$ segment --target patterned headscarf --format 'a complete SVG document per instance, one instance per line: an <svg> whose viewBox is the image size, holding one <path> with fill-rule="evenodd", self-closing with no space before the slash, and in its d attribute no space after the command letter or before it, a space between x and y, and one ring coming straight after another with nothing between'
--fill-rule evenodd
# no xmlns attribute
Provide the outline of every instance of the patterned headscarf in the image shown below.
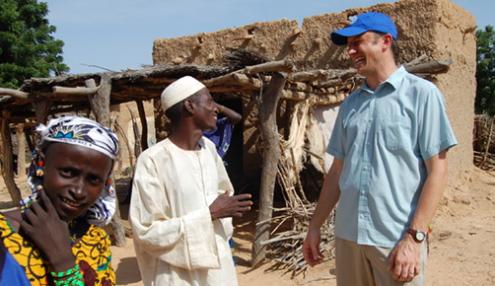
<svg viewBox="0 0 495 286"><path fill-rule="evenodd" d="M41 124L35 129L41 137L40 142L33 153L32 160L28 173L28 183L31 189L32 193L29 197L21 201L22 207L28 207L38 196L38 190L42 188L43 178L42 166L39 165L42 161L41 152L49 143L54 142L77 145L95 150L104 154L113 160L116 159L118 152L118 140L116 135L111 130L92 120L86 118L73 116L66 116L50 120L47 126ZM116 198L115 191L109 180L97 201L90 207L85 215L86 220L90 223L96 225L105 225L109 223L116 209Z"/></svg>

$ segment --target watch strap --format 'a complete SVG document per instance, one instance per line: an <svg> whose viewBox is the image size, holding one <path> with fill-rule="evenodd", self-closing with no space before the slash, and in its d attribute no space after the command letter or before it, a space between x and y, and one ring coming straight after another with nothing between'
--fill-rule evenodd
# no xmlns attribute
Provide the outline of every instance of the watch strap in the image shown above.
<svg viewBox="0 0 495 286"><path fill-rule="evenodd" d="M423 231L418 230L410 228L408 228L407 232L411 235L416 242L421 243L427 239L428 233ZM421 240L420 241L417 237L417 233L422 233L424 236L425 237Z"/></svg>

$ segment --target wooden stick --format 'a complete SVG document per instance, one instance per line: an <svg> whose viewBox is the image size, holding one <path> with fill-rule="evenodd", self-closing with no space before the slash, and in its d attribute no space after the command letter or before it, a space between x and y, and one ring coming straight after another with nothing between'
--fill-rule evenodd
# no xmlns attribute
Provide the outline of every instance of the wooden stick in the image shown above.
<svg viewBox="0 0 495 286"><path fill-rule="evenodd" d="M18 90L7 88L0 88L0 95L7 95L21 99L27 99L29 95L30 94L19 90Z"/></svg>

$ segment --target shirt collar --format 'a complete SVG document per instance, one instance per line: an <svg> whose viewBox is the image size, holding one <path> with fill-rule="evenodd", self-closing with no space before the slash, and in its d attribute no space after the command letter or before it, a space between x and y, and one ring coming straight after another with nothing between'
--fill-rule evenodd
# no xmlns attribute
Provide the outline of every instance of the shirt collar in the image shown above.
<svg viewBox="0 0 495 286"><path fill-rule="evenodd" d="M395 72L391 74L387 80L384 82L388 83L396 89L400 86L400 84L406 73L406 71L404 67L402 66L400 66Z"/></svg>
<svg viewBox="0 0 495 286"><path fill-rule="evenodd" d="M394 88L394 90L398 88L399 87L402 80L407 72L404 67L405 66L400 66L397 70L392 73L387 80L386 80L374 91L367 86L366 80L363 84L360 89L365 92L371 94L372 94L378 90L383 86L386 84L388 84Z"/></svg>

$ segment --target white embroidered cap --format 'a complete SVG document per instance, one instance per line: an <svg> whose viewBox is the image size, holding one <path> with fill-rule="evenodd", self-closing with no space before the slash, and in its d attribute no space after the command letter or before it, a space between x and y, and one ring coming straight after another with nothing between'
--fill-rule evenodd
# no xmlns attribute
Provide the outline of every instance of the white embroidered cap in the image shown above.
<svg viewBox="0 0 495 286"><path fill-rule="evenodd" d="M161 95L161 102L164 112L174 105L189 97L204 88L207 87L199 81L194 78L190 76L184 76L167 86L163 91Z"/></svg>

